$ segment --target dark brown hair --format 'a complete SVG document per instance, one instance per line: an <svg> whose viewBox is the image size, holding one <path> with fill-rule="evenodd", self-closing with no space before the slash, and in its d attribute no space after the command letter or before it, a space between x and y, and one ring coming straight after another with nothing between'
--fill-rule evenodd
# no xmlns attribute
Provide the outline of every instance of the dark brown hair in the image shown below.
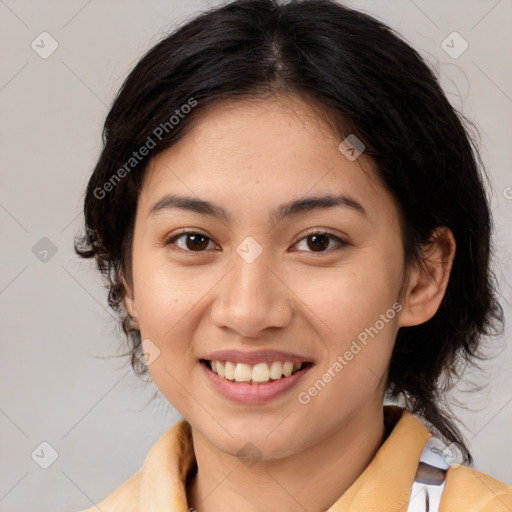
<svg viewBox="0 0 512 512"><path fill-rule="evenodd" d="M103 136L104 146L87 188L84 207L86 233L75 241L75 251L84 258L94 258L109 287L109 305L117 311L130 343L134 368L141 373L146 369L137 365L135 350L141 345L140 331L133 329L122 303L124 292L122 277L129 279L131 244L137 201L149 159L177 142L189 130L205 106L218 101L282 92L293 93L312 101L336 120L340 140L353 133L366 145L365 153L374 162L379 178L392 193L401 212L405 261L408 265L420 259L420 250L437 226L448 226L455 235L457 250L447 290L437 314L424 324L399 329L389 369L386 395L403 400L411 412L419 414L450 442L458 443L470 464L472 458L449 412L441 405L454 377L480 357L481 336L493 334L503 321L502 309L496 299L495 280L490 268L491 244L491 217L484 185L485 172L475 143L468 133L469 123L448 101L431 69L415 51L387 26L368 15L327 0L307 0L284 3L273 0L238 0L201 14L165 38L144 55L126 79L106 119ZM152 145L145 156L138 149Z"/></svg>

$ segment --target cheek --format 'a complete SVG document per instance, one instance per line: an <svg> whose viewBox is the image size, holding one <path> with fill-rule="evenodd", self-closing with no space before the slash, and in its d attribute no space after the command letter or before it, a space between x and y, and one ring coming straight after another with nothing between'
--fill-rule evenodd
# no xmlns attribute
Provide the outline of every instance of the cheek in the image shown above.
<svg viewBox="0 0 512 512"><path fill-rule="evenodd" d="M139 277L139 285L136 298L141 334L145 337L161 339L163 333L172 328L172 327L184 313L183 309L185 306L183 299L183 293L175 283L174 286L169 286L168 279L156 272L143 272Z"/></svg>
<svg viewBox="0 0 512 512"><path fill-rule="evenodd" d="M356 394L366 394L377 385L385 372L390 358L396 335L398 314L402 306L396 302L401 278L400 254L379 255L375 248L369 248L364 254L360 253L356 258L334 272L330 273L328 279L315 280L316 288L310 281L308 288L304 290L305 296L315 297L314 304L309 303L321 319L324 326L324 342L329 356L323 361L320 371L331 372L331 376L325 375L326 380L333 381L332 392L336 395L350 389ZM332 373L339 377L332 379Z"/></svg>
<svg viewBox="0 0 512 512"><path fill-rule="evenodd" d="M142 340L149 339L158 347L158 356L148 367L149 373L153 381L169 402L180 412L186 411L190 401L190 396L187 391L189 379L197 362L193 353L193 332L199 321L197 314L199 310L198 305L206 290L196 287L191 279L176 271L170 271L168 264L160 264L141 259L135 280L137 309Z"/></svg>
<svg viewBox="0 0 512 512"><path fill-rule="evenodd" d="M142 253L138 258L134 258L134 282L136 294L136 304L140 327L142 336L163 340L166 334L171 335L180 321L199 303L207 288L191 278L192 274L186 270L181 269L171 266L166 259L164 250L159 250L158 254Z"/></svg>
<svg viewBox="0 0 512 512"><path fill-rule="evenodd" d="M370 258L366 261L362 255L357 261L351 262L327 274L319 279L305 279L302 283L302 289L301 296L309 298L307 302L323 319L332 332L339 334L345 339L347 334L353 336L365 328L371 325L395 303L400 285L401 275L397 266L378 258Z"/></svg>
<svg viewBox="0 0 512 512"><path fill-rule="evenodd" d="M165 369L173 375L179 375L184 379L197 363L197 356L193 353L196 334L206 314L205 309L209 299L208 291L214 288L220 277L213 271L203 271L193 266L180 268L171 264L163 251L153 254L148 250L134 258L134 282L136 294L136 305L142 339L150 339L159 349L159 359L148 369L156 383L162 378L169 384L169 375L161 372Z"/></svg>

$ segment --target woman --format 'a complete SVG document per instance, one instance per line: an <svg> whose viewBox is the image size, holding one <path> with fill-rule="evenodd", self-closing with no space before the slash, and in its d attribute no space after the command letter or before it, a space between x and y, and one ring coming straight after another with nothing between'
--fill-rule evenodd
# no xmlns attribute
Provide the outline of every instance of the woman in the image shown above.
<svg viewBox="0 0 512 512"><path fill-rule="evenodd" d="M131 347L134 370L149 374L165 397L183 417L156 442L140 471L90 511L267 511L503 511L512 509L511 487L471 468L471 454L442 401L452 377L478 356L481 336L499 330L502 318L490 269L491 217L478 152L433 75L418 54L388 28L371 17L326 0L308 0L283 4L268 0L238 0L197 17L150 49L128 76L105 122L103 150L89 183L85 200L86 234L75 246L81 256L94 259L110 285L109 303L119 313ZM382 405L386 395L404 405Z"/></svg>

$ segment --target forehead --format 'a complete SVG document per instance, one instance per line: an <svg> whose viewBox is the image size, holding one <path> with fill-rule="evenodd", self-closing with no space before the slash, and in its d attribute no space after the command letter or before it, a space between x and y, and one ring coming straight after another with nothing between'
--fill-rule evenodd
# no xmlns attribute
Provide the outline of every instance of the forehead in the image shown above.
<svg viewBox="0 0 512 512"><path fill-rule="evenodd" d="M283 200L304 196L344 193L349 196L355 196L379 209L390 206L391 197L377 181L371 161L363 154L351 162L338 148L342 140L313 106L295 96L223 101L209 106L196 118L186 134L174 145L151 160L147 170L139 202L147 215L154 204L165 193L180 193L211 200L219 204L247 209L266 208L270 203L281 204Z"/></svg>

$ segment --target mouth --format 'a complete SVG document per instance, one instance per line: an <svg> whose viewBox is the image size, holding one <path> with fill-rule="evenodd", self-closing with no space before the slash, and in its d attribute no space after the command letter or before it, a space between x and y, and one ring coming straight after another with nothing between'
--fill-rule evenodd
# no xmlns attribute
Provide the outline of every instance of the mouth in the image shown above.
<svg viewBox="0 0 512 512"><path fill-rule="evenodd" d="M255 364L249 364L241 362L201 359L199 362L209 370L228 382L235 383L257 385L267 384L277 381L284 380L298 373L305 372L314 364L308 361L297 362L287 361L262 361Z"/></svg>

